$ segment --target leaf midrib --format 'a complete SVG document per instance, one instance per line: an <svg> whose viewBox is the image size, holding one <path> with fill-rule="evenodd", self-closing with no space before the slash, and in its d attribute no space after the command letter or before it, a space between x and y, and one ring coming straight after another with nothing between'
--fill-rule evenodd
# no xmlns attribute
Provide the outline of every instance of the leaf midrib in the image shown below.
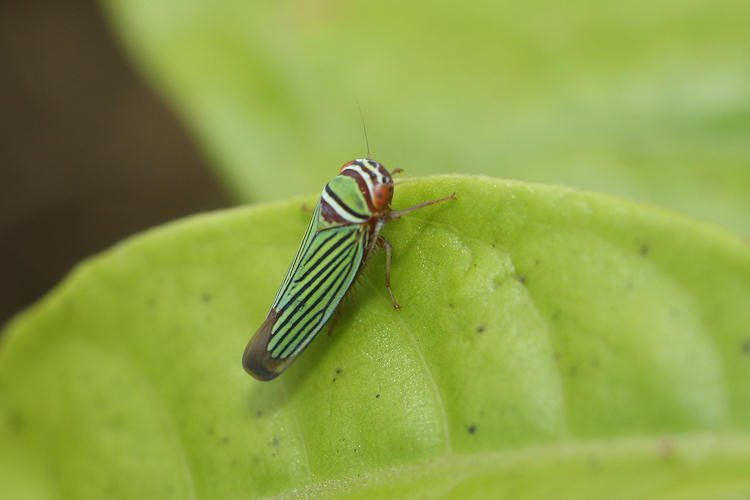
<svg viewBox="0 0 750 500"><path fill-rule="evenodd" d="M692 433L621 437L609 440L597 440L563 441L552 444L536 444L517 449L466 454L447 453L438 457L417 463L388 467L350 477L317 482L270 497L270 499L304 498L337 492L353 492L386 484L405 483L431 476L451 476L464 479L473 474L481 474L498 467L503 469L520 468L531 469L578 460L588 461L594 456L599 463L635 460L695 463L720 458L739 460L750 460L750 435L739 433Z"/></svg>

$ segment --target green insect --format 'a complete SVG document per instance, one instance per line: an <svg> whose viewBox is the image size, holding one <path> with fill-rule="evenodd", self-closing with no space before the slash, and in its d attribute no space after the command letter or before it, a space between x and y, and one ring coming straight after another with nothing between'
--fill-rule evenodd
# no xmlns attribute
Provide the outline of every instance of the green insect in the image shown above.
<svg viewBox="0 0 750 500"><path fill-rule="evenodd" d="M376 248L383 247L386 253L386 284L394 308L399 308L390 285L391 245L380 233L384 223L426 206L456 198L454 194L441 199L427 201L401 211L392 211L390 206L394 189L392 175L401 171L388 172L382 164L368 158L353 160L343 165L339 174L326 185L298 250L265 320L249 342L243 354L243 368L256 379L266 381L277 377L299 356L336 310L366 260Z"/></svg>

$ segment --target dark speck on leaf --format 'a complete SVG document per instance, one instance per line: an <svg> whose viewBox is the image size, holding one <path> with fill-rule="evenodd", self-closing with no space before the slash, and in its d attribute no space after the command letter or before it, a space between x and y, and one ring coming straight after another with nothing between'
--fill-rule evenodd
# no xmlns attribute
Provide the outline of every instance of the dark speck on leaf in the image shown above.
<svg viewBox="0 0 750 500"><path fill-rule="evenodd" d="M207 293L204 293L201 298L202 298L202 301L206 303L210 302L212 299L212 295Z"/></svg>
<svg viewBox="0 0 750 500"><path fill-rule="evenodd" d="M526 282L526 276L524 274L520 274L518 277L518 281L523 284L527 283Z"/></svg>
<svg viewBox="0 0 750 500"><path fill-rule="evenodd" d="M750 337L743 342L741 346L741 350L743 354L750 355Z"/></svg>
<svg viewBox="0 0 750 500"><path fill-rule="evenodd" d="M280 443L279 439L276 437L274 437L272 441L272 445L275 447L279 447Z"/></svg>
<svg viewBox="0 0 750 500"><path fill-rule="evenodd" d="M336 377L335 376L332 380L332 382L335 382L336 381Z"/></svg>
<svg viewBox="0 0 750 500"><path fill-rule="evenodd" d="M342 373L342 369L341 368L337 368L336 370L336 374L340 374Z"/></svg>
<svg viewBox="0 0 750 500"><path fill-rule="evenodd" d="M261 410L257 410L256 415L259 417L263 415L263 411Z"/></svg>
<svg viewBox="0 0 750 500"><path fill-rule="evenodd" d="M453 303L449 303L449 307L452 308L454 307L454 304Z"/></svg>
<svg viewBox="0 0 750 500"><path fill-rule="evenodd" d="M485 331L485 326L483 325L479 325L476 330L479 335Z"/></svg>
<svg viewBox="0 0 750 500"><path fill-rule="evenodd" d="M375 398L379 398L380 396L380 394L379 393L375 395Z"/></svg>
<svg viewBox="0 0 750 500"><path fill-rule="evenodd" d="M222 443L224 444L228 444L230 440L231 439L227 436L224 436L222 439Z"/></svg>
<svg viewBox="0 0 750 500"><path fill-rule="evenodd" d="M476 430L476 425L472 425L468 427L468 432L471 434L475 434Z"/></svg>
<svg viewBox="0 0 750 500"><path fill-rule="evenodd" d="M647 244L643 244L640 248L640 250L639 251L641 256L645 256L648 255L649 250L649 246Z"/></svg>

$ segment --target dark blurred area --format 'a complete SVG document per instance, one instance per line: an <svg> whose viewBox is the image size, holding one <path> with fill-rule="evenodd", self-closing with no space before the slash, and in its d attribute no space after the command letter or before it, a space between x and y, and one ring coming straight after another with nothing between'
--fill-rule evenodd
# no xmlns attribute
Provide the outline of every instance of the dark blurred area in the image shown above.
<svg viewBox="0 0 750 500"><path fill-rule="evenodd" d="M230 200L210 172L179 121L144 83L118 48L95 2L82 0L38 0L26 2L0 1L0 284L0 324L44 294L79 261L142 229L188 214L229 205Z"/></svg>

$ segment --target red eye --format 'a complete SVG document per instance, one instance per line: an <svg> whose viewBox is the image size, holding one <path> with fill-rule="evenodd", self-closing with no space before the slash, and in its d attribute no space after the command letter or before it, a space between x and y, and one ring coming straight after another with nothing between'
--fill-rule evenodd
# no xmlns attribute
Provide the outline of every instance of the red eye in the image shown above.
<svg viewBox="0 0 750 500"><path fill-rule="evenodd" d="M392 196L392 187L387 184L382 184L374 186L374 195L373 204L377 210L381 210L387 207L391 200Z"/></svg>

